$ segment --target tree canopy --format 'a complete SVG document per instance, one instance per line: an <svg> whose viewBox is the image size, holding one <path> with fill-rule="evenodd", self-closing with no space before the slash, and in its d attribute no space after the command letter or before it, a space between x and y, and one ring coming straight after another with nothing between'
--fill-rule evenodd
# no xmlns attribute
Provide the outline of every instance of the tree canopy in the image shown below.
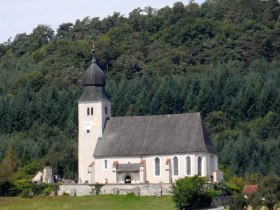
<svg viewBox="0 0 280 210"><path fill-rule="evenodd" d="M0 45L0 160L2 160L11 141L15 142L15 151L23 166L35 160L40 160L51 165L55 173L68 178L75 178L77 169L77 101L82 91L81 77L92 56L90 49L94 38L97 49L96 56L99 65L106 73L106 92L112 103L112 116L167 114L187 112L201 112L219 155L221 163L238 175L249 173L259 173L264 175L272 172L280 175L280 164L279 159L280 141L280 24L279 20L280 6L278 0L234 0L208 0L200 6L192 1L188 5L178 2L173 7L134 9L127 18L117 13L103 19L87 17L74 23L62 23L56 31L45 25L38 25L31 34L18 34L15 38Z"/></svg>

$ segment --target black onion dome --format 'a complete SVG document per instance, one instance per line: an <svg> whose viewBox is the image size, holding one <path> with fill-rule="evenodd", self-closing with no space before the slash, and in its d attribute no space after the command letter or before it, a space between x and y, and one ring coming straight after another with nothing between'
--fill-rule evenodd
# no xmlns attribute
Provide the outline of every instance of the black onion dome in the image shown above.
<svg viewBox="0 0 280 210"><path fill-rule="evenodd" d="M87 101L93 101L108 100L105 94L105 77L104 73L101 69L97 64L95 59L93 58L90 65L84 73L82 79L82 83L84 87L83 89L83 93L81 96L79 100L80 102Z"/></svg>
<svg viewBox="0 0 280 210"><path fill-rule="evenodd" d="M90 65L84 73L83 75L82 82L83 86L105 86L105 77L104 73L101 69L97 64L95 59L93 58Z"/></svg>

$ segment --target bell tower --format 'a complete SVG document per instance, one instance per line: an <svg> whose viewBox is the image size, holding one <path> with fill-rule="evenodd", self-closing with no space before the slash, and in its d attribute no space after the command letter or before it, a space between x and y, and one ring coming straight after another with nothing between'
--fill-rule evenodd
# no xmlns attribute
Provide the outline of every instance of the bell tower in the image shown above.
<svg viewBox="0 0 280 210"><path fill-rule="evenodd" d="M103 133L106 123L107 119L111 116L111 103L107 98L105 94L105 78L104 73L97 64L97 63L93 55L93 58L89 66L84 73L82 78L83 92L78 102L78 171L79 183L94 183L94 173L94 169L94 159L93 154L99 137L102 137ZM95 49L93 45L92 53L95 53Z"/></svg>

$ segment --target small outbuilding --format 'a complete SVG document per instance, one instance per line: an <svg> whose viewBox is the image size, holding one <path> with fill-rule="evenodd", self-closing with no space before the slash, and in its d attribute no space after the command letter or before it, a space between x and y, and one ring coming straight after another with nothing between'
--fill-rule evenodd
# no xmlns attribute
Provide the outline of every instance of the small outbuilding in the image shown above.
<svg viewBox="0 0 280 210"><path fill-rule="evenodd" d="M243 190L242 192L244 196L249 197L254 193L257 191L258 185L246 185Z"/></svg>
<svg viewBox="0 0 280 210"><path fill-rule="evenodd" d="M52 183L54 182L52 173L52 169L48 166L47 166L42 170L44 171L40 171L33 177L32 182L35 183Z"/></svg>

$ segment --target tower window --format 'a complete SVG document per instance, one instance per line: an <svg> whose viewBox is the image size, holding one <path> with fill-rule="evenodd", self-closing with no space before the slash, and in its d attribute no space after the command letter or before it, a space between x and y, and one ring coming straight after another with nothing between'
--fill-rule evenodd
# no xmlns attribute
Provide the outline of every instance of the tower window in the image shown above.
<svg viewBox="0 0 280 210"><path fill-rule="evenodd" d="M90 130L87 130L87 133L90 133Z"/></svg>
<svg viewBox="0 0 280 210"><path fill-rule="evenodd" d="M108 109L107 111L107 106L105 106L105 113L107 116Z"/></svg>
<svg viewBox="0 0 280 210"><path fill-rule="evenodd" d="M93 107L91 107L91 115L93 115Z"/></svg>
<svg viewBox="0 0 280 210"><path fill-rule="evenodd" d="M87 111L87 115L90 115L90 108L88 106Z"/></svg>
<svg viewBox="0 0 280 210"><path fill-rule="evenodd" d="M104 162L104 169L108 169L108 160L105 159Z"/></svg>

